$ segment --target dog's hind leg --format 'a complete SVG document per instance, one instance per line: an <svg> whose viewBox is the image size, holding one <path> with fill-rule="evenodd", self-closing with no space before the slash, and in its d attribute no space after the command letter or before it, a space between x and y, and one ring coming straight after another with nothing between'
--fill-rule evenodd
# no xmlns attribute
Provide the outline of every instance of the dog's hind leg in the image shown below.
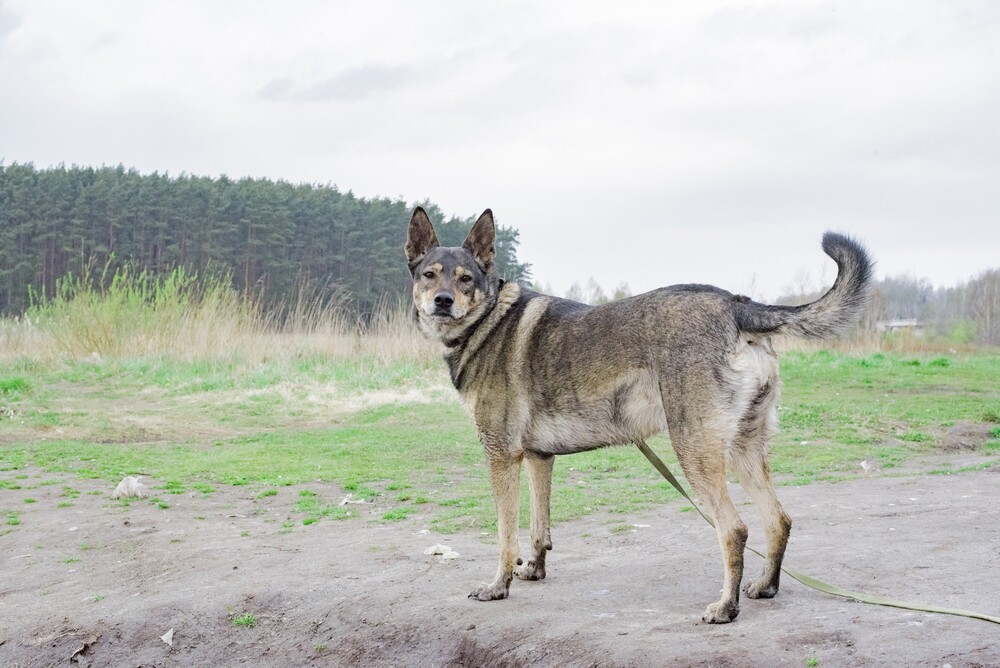
<svg viewBox="0 0 1000 668"><path fill-rule="evenodd" d="M778 591L781 565L789 537L792 521L780 502L772 484L768 458L769 452L768 440L773 433L776 422L775 407L777 400L776 382L766 385L751 404L740 424L739 432L732 449L732 463L742 485L760 514L768 546L767 555L762 573L757 579L746 583L742 590L751 598L772 598Z"/></svg>
<svg viewBox="0 0 1000 668"><path fill-rule="evenodd" d="M734 457L734 466L742 485L760 514L768 545L767 555L762 573L757 579L747 582L742 589L751 598L773 598L778 591L781 566L791 529L792 521L780 502L774 490L766 457L758 456L757 452L751 451Z"/></svg>
<svg viewBox="0 0 1000 668"><path fill-rule="evenodd" d="M723 557L724 577L721 599L707 607L702 620L709 623L726 623L735 619L739 613L739 594L744 565L744 549L748 533L747 528L739 516L727 489L726 470L724 451L726 441L718 435L703 431L675 433L671 431L671 439L683 471L696 496L702 501L715 524L717 537Z"/></svg>
<svg viewBox="0 0 1000 668"><path fill-rule="evenodd" d="M515 573L521 580L539 580L545 578L545 564L547 551L552 549L550 526L550 498L554 456L529 455L525 459L530 491L531 523L530 527L532 550L531 558L525 563L518 563Z"/></svg>
<svg viewBox="0 0 1000 668"><path fill-rule="evenodd" d="M500 551L498 569L493 581L488 584L484 583L470 593L468 597L483 601L507 598L515 564L518 557L518 535L520 476L521 457L512 455L507 452L487 447L487 456L491 485L497 510L498 538Z"/></svg>

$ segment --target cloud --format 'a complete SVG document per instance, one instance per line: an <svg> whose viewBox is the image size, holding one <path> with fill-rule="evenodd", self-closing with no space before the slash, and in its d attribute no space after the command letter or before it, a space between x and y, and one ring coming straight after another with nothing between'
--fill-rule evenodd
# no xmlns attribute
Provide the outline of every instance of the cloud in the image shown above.
<svg viewBox="0 0 1000 668"><path fill-rule="evenodd" d="M896 0L883 3L631 3L411 3L395 0L251 4L236 14L224 3L53 2L46 0L0 0L0 91L0 145L8 162L124 164L148 171L264 176L294 181L333 182L358 194L434 200L447 212L470 216L491 205L501 220L520 229L524 258L537 266L538 278L562 289L605 266L611 274L595 276L606 288L627 279L635 290L677 280L706 280L739 289L754 271L762 291L773 294L793 276L798 262L824 261L815 244L826 226L858 234L886 253L880 266L895 271L913 257L912 273L943 281L958 271L985 269L968 248L999 254L1000 133L993 118L1000 93L1000 4ZM954 249L933 266L927 260L944 240ZM730 244L750 257L724 255Z"/></svg>
<svg viewBox="0 0 1000 668"><path fill-rule="evenodd" d="M362 100L378 92L391 92L406 86L412 78L410 68L399 66L371 65L345 69L330 77L312 83L298 83L291 77L280 77L271 80L260 89L260 95L263 99L278 101L303 101L310 102Z"/></svg>
<svg viewBox="0 0 1000 668"><path fill-rule="evenodd" d="M21 24L21 18L7 8L6 4L0 0L0 48L2 48L9 35L15 31Z"/></svg>

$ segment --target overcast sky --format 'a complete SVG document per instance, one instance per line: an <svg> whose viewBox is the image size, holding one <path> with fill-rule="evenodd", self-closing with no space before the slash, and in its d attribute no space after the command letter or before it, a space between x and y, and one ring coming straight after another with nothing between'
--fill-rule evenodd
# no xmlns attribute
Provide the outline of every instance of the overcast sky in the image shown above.
<svg viewBox="0 0 1000 668"><path fill-rule="evenodd" d="M520 255L557 294L592 276L607 290L626 280L635 292L678 282L706 282L768 299L803 281L831 281L836 269L818 247L824 229L842 230L864 240L878 260L878 276L908 274L948 286L1000 264L1000 2L899 0L883 2L509 2L307 1L281 2L0 0L0 158L5 163L123 165L150 172L261 177L336 185L358 195L434 201L448 213L469 217L491 206L499 222L521 230Z"/></svg>

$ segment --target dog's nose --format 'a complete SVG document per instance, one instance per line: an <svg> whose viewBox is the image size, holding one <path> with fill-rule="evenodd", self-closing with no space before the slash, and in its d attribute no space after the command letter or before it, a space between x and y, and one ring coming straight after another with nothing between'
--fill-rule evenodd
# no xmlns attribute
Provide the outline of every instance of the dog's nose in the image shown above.
<svg viewBox="0 0 1000 668"><path fill-rule="evenodd" d="M450 308L454 302L454 298L450 293L444 292L440 292L435 295L434 300L435 305L441 308Z"/></svg>

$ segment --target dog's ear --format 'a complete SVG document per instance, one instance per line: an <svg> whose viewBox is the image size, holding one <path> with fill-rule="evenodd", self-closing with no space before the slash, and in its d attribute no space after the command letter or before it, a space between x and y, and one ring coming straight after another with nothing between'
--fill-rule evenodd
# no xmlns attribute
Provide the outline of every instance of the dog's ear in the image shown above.
<svg viewBox="0 0 1000 668"><path fill-rule="evenodd" d="M418 206L414 210L409 225L405 251L408 262L411 267L420 261L430 249L438 245L437 237L429 218L423 208Z"/></svg>
<svg viewBox="0 0 1000 668"><path fill-rule="evenodd" d="M486 209L473 226L462 247L469 250L486 269L492 265L495 255L495 228L493 216L491 209Z"/></svg>

